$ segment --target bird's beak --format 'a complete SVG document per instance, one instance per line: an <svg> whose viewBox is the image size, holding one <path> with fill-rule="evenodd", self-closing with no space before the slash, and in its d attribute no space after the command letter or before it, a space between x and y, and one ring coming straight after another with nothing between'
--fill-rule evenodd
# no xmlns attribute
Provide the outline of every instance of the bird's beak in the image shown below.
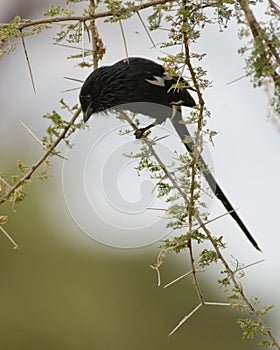
<svg viewBox="0 0 280 350"><path fill-rule="evenodd" d="M87 108L83 115L83 121L86 122L90 117L93 113L93 108L91 103L90 103Z"/></svg>

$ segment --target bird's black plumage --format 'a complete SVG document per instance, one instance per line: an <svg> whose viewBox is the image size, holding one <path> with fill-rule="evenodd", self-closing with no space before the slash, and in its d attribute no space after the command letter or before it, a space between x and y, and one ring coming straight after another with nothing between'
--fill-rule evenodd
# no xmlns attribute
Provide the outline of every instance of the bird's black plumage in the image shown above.
<svg viewBox="0 0 280 350"><path fill-rule="evenodd" d="M80 100L84 116L84 121L88 120L92 114L104 111L111 108L117 108L121 105L126 105L126 109L144 114L156 118L157 123L161 123L171 115L166 115L166 107L161 109L161 106L180 106L195 107L195 102L189 92L189 86L182 78L172 77L167 74L164 67L150 60L136 57L132 57L118 62L111 66L104 66L99 68L91 73L84 83L80 92ZM222 190L209 170L204 160L200 156L199 161L203 170L203 174L210 187L218 199L220 199L229 213L239 226L256 249L260 250L256 242L238 215ZM180 122L182 118L180 108L176 108L177 110L173 115L172 122L179 136L183 140L190 135L186 126ZM191 141L184 144L189 152L193 152L195 144ZM179 89L175 87L179 80L185 86ZM141 137L142 132L136 133L136 137ZM145 130L149 127L139 130Z"/></svg>
<svg viewBox="0 0 280 350"><path fill-rule="evenodd" d="M84 114L84 121L87 121L92 113L96 113L123 104L134 102L147 102L169 106L180 101L182 105L192 107L196 104L194 100L186 89L174 89L173 85L177 83L177 79L166 74L164 68L160 65L150 60L136 57L132 57L118 62L111 66L103 66L91 73L84 83L80 93L80 100ZM165 121L164 118L159 122Z"/></svg>

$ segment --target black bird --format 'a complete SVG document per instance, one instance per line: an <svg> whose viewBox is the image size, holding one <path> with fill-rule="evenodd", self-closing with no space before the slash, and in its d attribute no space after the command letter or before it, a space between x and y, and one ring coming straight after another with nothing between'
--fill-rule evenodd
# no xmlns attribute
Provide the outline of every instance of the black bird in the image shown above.
<svg viewBox="0 0 280 350"><path fill-rule="evenodd" d="M124 108L133 112L144 114L155 118L157 123L162 123L171 115L166 113L166 106L173 108L172 122L182 141L190 134L185 124L181 124L180 106L194 107L196 103L188 91L191 88L183 78L173 77L166 72L163 66L145 58L132 57L120 61L110 66L103 66L92 72L85 81L80 92L80 98L83 114L83 118L85 122L89 119L91 115L100 112L105 111L112 108L117 109L121 105L125 104ZM211 173L203 159L199 156L199 160L205 178L216 197L220 199L226 209L239 226L256 249L260 250L255 240L252 236L243 222L238 215ZM151 124L144 128L139 129L135 132L136 138L140 138L146 130L156 124ZM188 151L192 153L194 149L194 143L191 141L184 144ZM178 82L178 78L183 87L179 89L175 87Z"/></svg>

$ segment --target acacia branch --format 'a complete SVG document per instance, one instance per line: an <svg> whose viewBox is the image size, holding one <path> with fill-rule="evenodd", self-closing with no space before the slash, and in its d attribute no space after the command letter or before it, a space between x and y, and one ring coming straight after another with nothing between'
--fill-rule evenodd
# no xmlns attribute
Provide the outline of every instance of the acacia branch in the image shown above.
<svg viewBox="0 0 280 350"><path fill-rule="evenodd" d="M268 0L269 3L271 7L278 16L280 16L280 6L277 4L272 0Z"/></svg>
<svg viewBox="0 0 280 350"><path fill-rule="evenodd" d="M199 159L200 153L198 149L195 145L198 145L203 124L204 106L205 103L203 98L197 78L191 63L190 56L188 35L187 35L186 31L183 31L183 42L185 53L185 62L190 72L194 86L196 90L199 102L199 118L197 124L197 128L194 143L194 151L192 155L191 153L192 158L191 167L191 176L190 195L188 211L189 211L188 219L189 223L189 229L192 233L193 219L195 217L192 213L197 213L195 207L195 194L196 184L197 166ZM190 260L192 268L193 279L195 286L196 291L201 304L204 304L204 300L196 274L195 261L193 253L193 249L192 240L190 239L188 244L190 255ZM183 13L183 23L186 23L188 20ZM185 9L186 6L186 0L182 0L182 4Z"/></svg>
<svg viewBox="0 0 280 350"><path fill-rule="evenodd" d="M28 172L21 178L11 187L8 190L6 194L2 197L0 201L0 205L6 202L15 191L28 180L31 178L34 173L45 161L51 154L61 141L66 137L68 132L80 114L82 108L78 108L78 109L73 116L67 125L63 130L58 137L50 146L37 162L33 164Z"/></svg>
<svg viewBox="0 0 280 350"><path fill-rule="evenodd" d="M116 16L121 15L128 11L136 12L154 6L171 2L175 0L153 0L148 2L142 3L138 5L123 7L115 11L107 11L80 16L71 15L67 16L63 16L51 17L41 19L33 20L25 20L21 21L18 25L18 31L28 27L45 24L55 23L71 21L75 21L84 22L89 20ZM0 27L5 27L9 26L9 23L0 23Z"/></svg>
<svg viewBox="0 0 280 350"><path fill-rule="evenodd" d="M237 0L237 1L240 5L245 15L246 20L253 36L255 42L257 43L260 38L262 43L263 48L262 46L263 55L266 56L266 47L267 47L278 64L280 65L280 57L275 47L271 42L267 36L264 30L259 23L254 15L254 14L250 8L248 3L247 0ZM270 62L268 62L272 70L271 75L276 85L280 86L280 77L276 70L272 65ZM266 60L268 61L267 57Z"/></svg>
<svg viewBox="0 0 280 350"><path fill-rule="evenodd" d="M194 214L195 219L202 229L207 236L209 240L213 246L216 252L217 256L225 268L227 272L230 277L235 290L239 294L240 298L248 308L250 312L255 318L262 327L265 332L272 343L277 349L280 349L279 345L274 337L268 327L263 320L260 313L258 311L250 301L246 295L241 284L237 280L235 273L230 267L226 259L221 252L216 239L212 235L208 228L206 227L206 223L202 220L197 210ZM144 137L142 140L146 143L150 150L151 154L155 159L161 168L168 179L169 179L173 186L178 192L182 198L186 203L187 207L189 204L186 195L180 186L177 182L175 177L171 174L155 150L151 141ZM195 285L196 289L198 293L200 301L199 307L195 308L192 312L185 317L179 323L173 330L169 335L173 334L187 319L203 305L219 305L219 303L211 303L204 301L203 296L198 292L200 291L199 286ZM158 281L160 281L160 277L159 268L162 263L162 258L164 255L164 250L162 250L159 255L157 265L152 267L157 271L158 277ZM125 113L121 113L121 117L127 121L136 132L137 127ZM220 305L229 305L223 303ZM170 251L170 248L166 249ZM190 272L193 274L193 271Z"/></svg>
<svg viewBox="0 0 280 350"><path fill-rule="evenodd" d="M234 271L230 267L226 259L223 255L217 241L212 235L210 231L206 226L206 224L201 218L198 212L194 212L194 216L196 220L206 235L213 246L219 259L225 268L227 272L230 277L235 290L239 294L240 298L248 308L250 312L261 326L268 337L276 348L280 349L279 345L274 337L268 327L263 320L259 311L255 308L253 304L248 298L245 293L241 283L238 282ZM160 158L154 149L152 144L147 138L143 138L144 142L148 145L152 155L156 160L167 177L171 182L185 202L188 204L187 200L186 195ZM198 308L195 308L192 312L181 321L179 323L173 330L169 335L173 334L193 313L197 311ZM202 296L199 292L200 291L199 286L195 285L200 301L199 307L210 304L209 302L205 302ZM137 130L137 126L125 115L125 118L133 128L135 130ZM159 277L159 267L162 262L161 258L158 265L155 269L157 270ZM211 303L211 304L215 305L220 303ZM228 305L227 303L222 305ZM163 252L160 253L162 256Z"/></svg>
<svg viewBox="0 0 280 350"><path fill-rule="evenodd" d="M262 36L266 37L265 38L266 44L267 46L278 63L280 64L280 57L275 48L266 36L267 35L264 36L264 31L263 29L257 20L249 6L247 0L237 0L241 7L245 15L248 24L255 40Z"/></svg>
<svg viewBox="0 0 280 350"><path fill-rule="evenodd" d="M256 318L258 322L262 327L265 332L272 342L272 345L279 349L280 349L280 346L263 320L260 313L258 311L254 306L252 302L248 299L244 292L242 285L236 280L235 273L230 267L222 253L216 241L212 236L210 232L203 221L197 216L197 220L201 226L201 227L207 236L214 248L218 257L224 266L227 272L230 277L236 291L239 295L250 311L252 315Z"/></svg>

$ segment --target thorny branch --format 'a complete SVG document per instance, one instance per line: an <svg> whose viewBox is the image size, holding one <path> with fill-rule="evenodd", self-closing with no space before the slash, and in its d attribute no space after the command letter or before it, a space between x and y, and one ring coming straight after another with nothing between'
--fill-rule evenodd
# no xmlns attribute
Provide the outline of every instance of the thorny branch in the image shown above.
<svg viewBox="0 0 280 350"><path fill-rule="evenodd" d="M31 178L34 173L45 161L51 154L53 151L58 145L66 136L68 132L73 125L76 120L79 116L82 108L78 108L78 109L73 116L67 126L66 126L58 137L50 146L36 163L33 164L28 172L21 178L12 186L8 189L7 193L2 197L0 201L0 205L6 202L15 191L28 180Z"/></svg>
<svg viewBox="0 0 280 350"><path fill-rule="evenodd" d="M265 46L269 49L271 53L274 57L277 63L280 65L280 57L274 45L272 45L270 41L266 36L261 26L257 20L249 6L248 2L245 0L237 0L237 1L240 5L245 15L246 19L251 31L255 41L263 36L265 40ZM279 75L274 68L274 77L279 84ZM264 51L265 53L265 48Z"/></svg>
<svg viewBox="0 0 280 350"><path fill-rule="evenodd" d="M235 272L230 267L218 246L216 241L212 237L211 233L203 222L200 218L197 218L197 219L201 226L203 230L212 244L220 260L226 269L230 277L235 289L236 289L241 297L241 298L246 305L250 311L254 316L265 331L272 342L272 346L274 346L278 349L280 349L280 345L279 345L261 316L261 315L258 311L250 301L245 294L244 290L240 282L237 281Z"/></svg>
<svg viewBox="0 0 280 350"><path fill-rule="evenodd" d="M185 63L187 66L191 75L192 81L194 85L198 97L199 105L199 117L197 123L197 127L195 137L194 145L198 145L201 134L203 121L204 104L204 100L201 92L199 83L198 82L190 60L189 44L188 37L186 31L183 31L183 42L185 53ZM195 205L194 194L196 186L196 171L200 153L196 147L194 147L194 151L192 155L191 170L191 178L190 193L189 206L188 204L189 211L195 211ZM192 241L190 238L189 241L188 246L190 254L190 259L195 287L197 294L202 305L204 302L200 286L197 278L195 265L195 261L193 253L193 246ZM189 224L189 230L191 233L193 224L193 216L191 212L189 212L188 218ZM182 0L182 4L185 9L186 6L186 0ZM184 23L188 21L185 15L183 15L183 21Z"/></svg>
<svg viewBox="0 0 280 350"><path fill-rule="evenodd" d="M271 7L275 12L279 17L280 15L280 6L277 4L272 0L268 0Z"/></svg>
<svg viewBox="0 0 280 350"><path fill-rule="evenodd" d="M41 19L33 20L23 20L18 24L18 30L21 30L25 28L43 24L60 23L58 22L76 21L83 22L94 19L105 18L116 16L120 15L124 13L129 9L130 11L137 12L144 9L158 5L175 1L173 0L154 0L137 5L129 7L123 7L117 11L107 11L89 14L90 15L77 16L73 15L65 16L50 17ZM0 23L0 27L5 27L9 26L9 23Z"/></svg>
<svg viewBox="0 0 280 350"><path fill-rule="evenodd" d="M230 277L235 290L239 293L240 297L257 321L264 329L271 341L272 345L279 349L280 347L269 329L262 318L260 313L246 295L241 284L236 277L236 272L240 270L233 271L228 263L216 241L207 227L207 223L202 220L198 212L195 212L195 219L209 239L215 250L219 259L224 266L227 272ZM149 148L151 154L164 172L165 176L169 179L173 186L178 192L185 202L187 207L190 203L187 199L186 195L177 182L175 177L170 172L155 150L152 143L149 139L144 137L142 139ZM171 335L197 311L204 305L215 305L230 306L226 303L216 303L206 302L203 298L194 273L198 272L193 264L191 273L193 274L195 285L200 302L198 306L182 319L175 328L168 334ZM156 266L151 267L156 270L158 275L158 279L160 282L160 275L159 268L162 263L163 254L167 250L162 250L159 254L158 260ZM137 127L129 117L125 113L121 113L121 118L127 121L136 132Z"/></svg>
<svg viewBox="0 0 280 350"><path fill-rule="evenodd" d="M238 1L244 12L248 23L255 39L261 36L263 30L261 26L255 17L249 6L248 2L244 0L238 0ZM270 50L275 59L278 63L280 66L280 57L275 48L270 42L268 38L266 38L266 44L267 46Z"/></svg>

